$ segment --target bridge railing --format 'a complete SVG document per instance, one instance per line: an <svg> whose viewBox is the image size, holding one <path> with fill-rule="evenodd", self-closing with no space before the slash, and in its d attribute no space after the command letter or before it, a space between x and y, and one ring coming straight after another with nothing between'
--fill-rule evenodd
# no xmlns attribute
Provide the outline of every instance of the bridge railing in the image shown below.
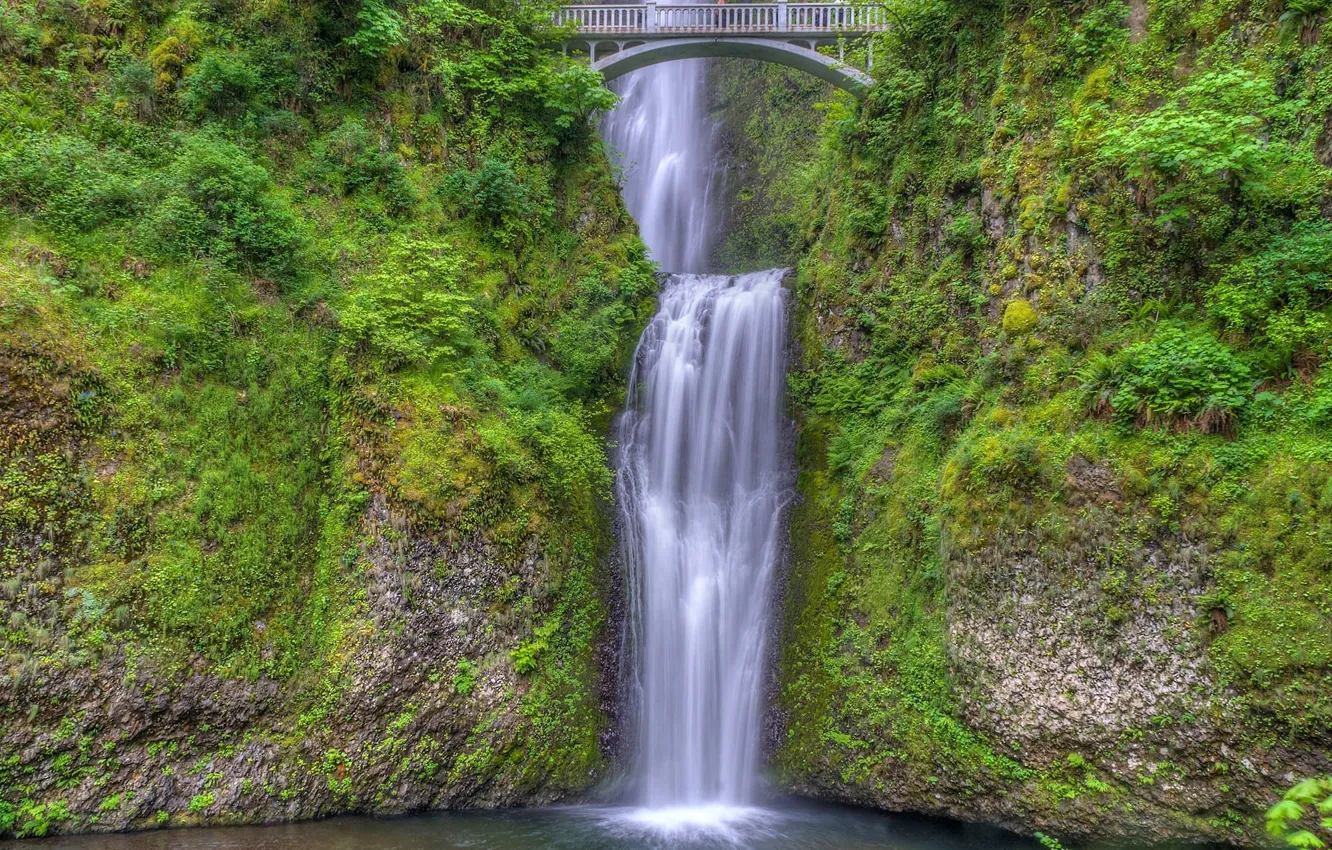
<svg viewBox="0 0 1332 850"><path fill-rule="evenodd" d="M794 3L781 1L773 3L755 3L659 5L655 2L625 5L574 5L562 7L555 15L556 24L574 23L579 33L597 34L718 32L723 33L786 32L803 33L870 32L888 29L888 17L885 7L847 3Z"/></svg>
<svg viewBox="0 0 1332 850"><path fill-rule="evenodd" d="M656 10L657 31L712 31L739 32L777 29L777 7L772 4L747 4L678 5L658 6Z"/></svg>
<svg viewBox="0 0 1332 850"><path fill-rule="evenodd" d="M793 31L822 30L880 31L888 28L888 12L883 6L843 4L819 4L788 4L786 12L788 25L787 29Z"/></svg>
<svg viewBox="0 0 1332 850"><path fill-rule="evenodd" d="M579 32L613 33L650 31L650 24L647 17L648 6L643 4L634 5L579 5L563 7L556 12L555 20L557 24L575 23Z"/></svg>

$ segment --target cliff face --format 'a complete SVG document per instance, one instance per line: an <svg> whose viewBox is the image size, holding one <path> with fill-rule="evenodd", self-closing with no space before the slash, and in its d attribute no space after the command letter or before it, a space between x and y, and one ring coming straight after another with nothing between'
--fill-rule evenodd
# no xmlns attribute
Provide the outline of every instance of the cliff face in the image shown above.
<svg viewBox="0 0 1332 850"><path fill-rule="evenodd" d="M0 805L0 835L312 817L337 812L544 802L588 787L605 770L610 730L601 694L615 683L602 650L613 589L605 432L623 394L622 375L656 282L586 118L608 103L596 77L541 48L544 13L501 4L338 7L310 4L59 8L28 2L0 13L0 203Z"/></svg>
<svg viewBox="0 0 1332 850"><path fill-rule="evenodd" d="M803 241L795 319L803 363L792 378L801 466L770 767L781 784L806 794L891 809L943 813L1071 838L1193 839L1260 844L1262 812L1295 780L1332 769L1332 452L1328 224L1327 39L1322 8L1262 3L1037 3L901 2L899 29L875 44L876 91L860 109L840 94L822 104L820 141L801 162ZM734 99L723 121L741 129L761 122ZM778 71L763 75L770 90L789 91ZM761 132L743 143L765 151Z"/></svg>

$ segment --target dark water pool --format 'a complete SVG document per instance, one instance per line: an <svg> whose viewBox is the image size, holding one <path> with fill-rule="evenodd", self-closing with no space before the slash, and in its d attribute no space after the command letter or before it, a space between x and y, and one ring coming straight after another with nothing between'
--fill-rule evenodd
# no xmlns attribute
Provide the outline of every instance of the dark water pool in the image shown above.
<svg viewBox="0 0 1332 850"><path fill-rule="evenodd" d="M0 847L16 850L456 850L639 850L722 850L881 850L1039 850L1039 843L991 828L942 820L880 814L861 810L792 801L761 808L704 807L699 809L643 810L622 807L580 806L484 813L437 813L393 818L341 817L315 822L276 826L167 830L127 834L86 836L0 843Z"/></svg>

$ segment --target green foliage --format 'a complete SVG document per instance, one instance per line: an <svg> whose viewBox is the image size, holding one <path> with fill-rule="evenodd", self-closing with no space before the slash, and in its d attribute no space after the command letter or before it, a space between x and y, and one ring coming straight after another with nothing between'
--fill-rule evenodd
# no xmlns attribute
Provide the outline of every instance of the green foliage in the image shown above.
<svg viewBox="0 0 1332 850"><path fill-rule="evenodd" d="M205 54L184 79L181 96L182 103L196 119L214 116L227 119L238 119L259 104L264 84L259 71L249 63L244 55L228 51L214 50Z"/></svg>
<svg viewBox="0 0 1332 850"><path fill-rule="evenodd" d="M593 116L613 109L618 101L617 95L606 88L601 74L582 64L571 63L558 70L547 74L543 80L542 103L555 130L556 137L563 144L587 137L588 120Z"/></svg>
<svg viewBox="0 0 1332 850"><path fill-rule="evenodd" d="M458 662L457 667L458 672L454 676L452 681L454 692L461 696L468 696L475 690L477 669L475 664L469 660L463 659Z"/></svg>
<svg viewBox="0 0 1332 850"><path fill-rule="evenodd" d="M166 169L166 191L151 209L146 227L153 244L167 257L205 255L250 266L262 274L285 277L293 273L305 235L298 219L277 195L269 172L229 141L206 136L191 136L186 140L174 162Z"/></svg>
<svg viewBox="0 0 1332 850"><path fill-rule="evenodd" d="M139 179L140 167L132 158L119 151L101 151L86 139L65 135L42 136L27 134L20 137L15 145L0 154L0 198L17 210L41 215L56 232L70 235L94 229L107 222L135 214L141 210L146 194Z"/></svg>
<svg viewBox="0 0 1332 850"><path fill-rule="evenodd" d="M534 630L532 637L522 643L510 653L516 671L521 675L527 675L532 673L537 669L539 660L549 649L551 640L561 627L560 617L552 616Z"/></svg>
<svg viewBox="0 0 1332 850"><path fill-rule="evenodd" d="M416 200L407 172L401 160L383 148L381 141L374 137L369 127L358 118L347 118L337 129L315 142L312 147L310 172L312 177L342 195L349 196L361 191L378 191L383 195L391 212L399 216L410 211Z"/></svg>
<svg viewBox="0 0 1332 850"><path fill-rule="evenodd" d="M1263 114L1274 106L1277 100L1271 82L1240 66L1197 75L1169 102L1145 115L1126 116L1102 136L1102 154L1111 160L1127 164L1131 175L1143 179L1174 177L1186 172L1200 178L1226 174L1241 180L1256 173L1267 162L1267 148L1255 132L1262 124Z"/></svg>
<svg viewBox="0 0 1332 850"><path fill-rule="evenodd" d="M1122 354L1123 370L1111 402L1117 414L1136 418L1149 425L1192 421L1205 431L1225 431L1232 426L1235 418L1252 397L1248 369L1230 350L1205 331L1169 325L1159 329L1150 340L1128 347Z"/></svg>
<svg viewBox="0 0 1332 850"><path fill-rule="evenodd" d="M1306 348L1326 355L1332 334L1332 225L1322 219L1295 223L1290 232L1276 235L1262 252L1233 264L1208 294L1209 311L1230 329L1255 335L1258 341L1267 342L1285 352Z"/></svg>
<svg viewBox="0 0 1332 850"><path fill-rule="evenodd" d="M495 636L524 669L525 687L488 700L484 723L468 700L455 700L479 731L458 799L500 786L542 796L580 791L603 769L595 655L602 615L600 567L610 536L596 507L610 489L604 426L655 280L587 119L614 102L597 74L549 49L548 8L500 3L389 3L314 10L272 4L212 9L91 7L77 15L23 1L0 12L0 343L0 383L22 394L0 436L0 596L8 607L0 640L0 678L22 693L71 675L124 677L127 687L173 688L184 675L273 680L286 696L255 733L242 713L199 726L198 737L152 751L166 775L188 762L211 771L200 748L256 733L286 754L293 740L319 741L334 807L358 806L362 775L343 774L354 756L402 767L408 781L434 781L445 746L426 735L409 754L387 747L330 761L328 727L355 676L348 659L399 640L395 628L374 628L367 607L368 553L405 544L484 546L501 567L519 563L539 546L539 569L494 610L471 598ZM13 720L54 744L1 770L45 777L0 805L0 832L35 835L129 816L123 793L107 793L72 812L58 799L62 783L90 780L98 710L58 734L41 732L42 713L67 709L58 697ZM210 772L199 795L176 806L212 817L222 773ZM487 204L441 190L462 161L478 166L464 175ZM459 660L452 685L459 697L476 692L478 664ZM277 784L268 793L295 801L307 786Z"/></svg>
<svg viewBox="0 0 1332 850"><path fill-rule="evenodd" d="M1323 848L1327 846L1327 839L1332 839L1332 778L1307 779L1287 791L1280 802L1271 807L1266 814L1266 828L1269 833L1281 839L1286 846L1305 848Z"/></svg>
<svg viewBox="0 0 1332 850"><path fill-rule="evenodd" d="M355 34L347 39L347 44L369 59L377 59L386 55L392 50L405 45L404 20L401 14L376 0L363 0L356 17L358 28Z"/></svg>
<svg viewBox="0 0 1332 850"><path fill-rule="evenodd" d="M441 359L451 359L473 352L478 344L479 319L484 315L478 298L463 289L466 267L463 260L447 243L409 240L392 245L379 268L365 277L353 291L339 313L343 331L352 343L370 346L395 366L411 363L428 364Z"/></svg>
<svg viewBox="0 0 1332 850"><path fill-rule="evenodd" d="M441 185L445 197L464 209L466 216L483 227L488 236L504 246L531 232L532 220L538 209L531 201L529 188L519 180L513 168L504 160L487 157L476 171L460 170L451 172Z"/></svg>
<svg viewBox="0 0 1332 850"><path fill-rule="evenodd" d="M1041 832L1037 832L1034 836L1039 841L1042 846L1048 850L1066 850L1065 846L1058 839Z"/></svg>
<svg viewBox="0 0 1332 850"><path fill-rule="evenodd" d="M1251 751L1317 745L1329 728L1328 520L1320 515L1329 479L1326 376L1328 161L1325 13L1320 3L1300 8L1299 42L1277 18L1296 4L1106 2L1018 6L905 0L886 5L895 27L874 40L876 88L857 110L825 101L817 143L787 171L817 175L795 250L801 256L795 319L802 364L789 383L802 426L800 502L792 511L795 559L784 618L790 635L780 668L787 737L775 759L780 776L802 787L841 787L863 799L970 799L977 787L1002 788L1006 811L1041 812L1046 824L1069 822L1063 801L1094 793L1103 816L1117 819L1127 790L1135 817L1183 818L1181 830L1213 840L1256 840L1254 811L1241 808L1205 824L1163 802L1144 803L1136 783L1162 785L1160 775L1121 776L1093 751L1040 768L980 732L1006 720L947 723L981 710L989 683L956 653L977 621L1005 640L1019 596L1114 653L1122 622L1206 589L1197 622L1176 635L1171 652L1203 655L1240 709L1232 730ZM1145 557L1182 565L1200 540L1210 548L1206 570L1182 578L1163 575ZM1116 746L1120 754L1179 740L1162 724ZM939 655L950 658L928 687L917 676ZM1053 733L1041 739L1043 753L1068 742ZM784 147L781 139L759 146L759 159Z"/></svg>
<svg viewBox="0 0 1332 850"><path fill-rule="evenodd" d="M613 289L601 281L599 275L589 275L576 283L574 301L556 325L557 334L551 355L564 377L571 395L585 398L599 395L604 387L617 378L618 354L633 326L635 315Z"/></svg>

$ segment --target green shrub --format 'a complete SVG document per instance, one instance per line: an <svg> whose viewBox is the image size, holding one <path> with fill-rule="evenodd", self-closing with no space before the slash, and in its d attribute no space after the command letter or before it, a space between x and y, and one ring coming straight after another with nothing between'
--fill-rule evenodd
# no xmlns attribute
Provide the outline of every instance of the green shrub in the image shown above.
<svg viewBox="0 0 1332 850"><path fill-rule="evenodd" d="M1272 80L1237 65L1198 74L1168 102L1144 115L1124 114L1102 134L1100 152L1105 162L1123 167L1128 176L1159 192L1154 204L1161 212L1157 222L1183 226L1208 218L1224 191L1234 186L1250 201L1279 204L1303 203L1320 196L1327 172L1285 140L1262 138L1270 121L1278 120L1281 103ZM1229 207L1222 205L1221 222L1229 221Z"/></svg>
<svg viewBox="0 0 1332 850"><path fill-rule="evenodd" d="M167 172L165 191L147 223L150 238L160 252L169 256L209 255L231 262L247 263L267 275L280 276L291 272L304 237L298 221L287 205L277 196L269 172L232 143L210 135L188 137Z"/></svg>
<svg viewBox="0 0 1332 850"><path fill-rule="evenodd" d="M1029 490L1047 482L1045 449L1041 440L1035 436L1018 432L1006 432L985 437L965 447L960 458L964 466L969 466L973 485L980 491L996 484L1006 485L1022 490Z"/></svg>
<svg viewBox="0 0 1332 850"><path fill-rule="evenodd" d="M213 116L230 119L240 118L260 103L264 83L258 72L248 63L243 55L224 51L211 51L205 56L184 79L181 97L183 104L196 119Z"/></svg>
<svg viewBox="0 0 1332 850"><path fill-rule="evenodd" d="M157 101L156 74L148 63L131 56L123 56L113 66L110 88L112 93L121 101L132 110L135 116L141 119L151 118L155 110Z"/></svg>
<svg viewBox="0 0 1332 850"><path fill-rule="evenodd" d="M584 278L578 282L574 304L559 319L551 352L554 362L564 375L566 383L565 391L571 396L585 398L599 394L605 385L618 377L618 356L634 318L633 312L597 275Z"/></svg>
<svg viewBox="0 0 1332 850"><path fill-rule="evenodd" d="M487 228L487 233L501 244L508 244L530 231L530 219L537 211L528 186L521 182L511 165L497 158L486 157L476 171L458 170L448 175L440 186L445 198L465 208L466 217Z"/></svg>
<svg viewBox="0 0 1332 850"><path fill-rule="evenodd" d="M542 103L547 113L546 120L554 127L556 140L561 144L585 138L590 128L589 116L613 109L618 101L618 96L605 87L603 75L580 63L570 62L557 71L547 73L543 79Z"/></svg>
<svg viewBox="0 0 1332 850"><path fill-rule="evenodd" d="M0 155L0 199L21 210L37 214L58 233L69 234L90 231L108 222L136 214L145 200L138 165L130 156L116 150L102 151L83 139L62 135L54 135L47 138L30 136Z"/></svg>
<svg viewBox="0 0 1332 850"><path fill-rule="evenodd" d="M476 298L463 290L464 260L445 243L407 239L393 246L379 268L363 278L339 311L343 331L353 344L367 345L386 357L392 367L411 363L427 363L472 352L479 342L476 332L485 314Z"/></svg>
<svg viewBox="0 0 1332 850"><path fill-rule="evenodd" d="M410 210L416 199L404 165L398 157L383 149L363 121L350 117L330 134L312 145L311 177L345 196L361 191L377 191L382 194L393 214L400 215Z"/></svg>
<svg viewBox="0 0 1332 850"><path fill-rule="evenodd" d="M1122 354L1123 372L1111 403L1117 415L1133 417L1141 424L1150 425L1191 423L1208 432L1227 431L1252 394L1248 368L1225 346L1204 330L1170 325L1162 328L1149 340L1127 348Z"/></svg>
<svg viewBox="0 0 1332 850"><path fill-rule="evenodd" d="M346 43L367 58L376 59L405 44L404 20L400 14L377 0L363 0L361 7L356 16L358 29L352 36L346 39Z"/></svg>
<svg viewBox="0 0 1332 850"><path fill-rule="evenodd" d="M1323 219L1296 223L1290 232L1273 237L1264 251L1229 267L1221 281L1209 292L1208 305L1211 313L1230 329L1257 334L1281 350L1290 351L1301 348L1311 348L1326 355L1332 342L1332 230L1332 224Z"/></svg>
<svg viewBox="0 0 1332 850"><path fill-rule="evenodd" d="M1280 801L1269 809L1266 815L1266 828L1269 833L1281 839L1287 846L1303 848L1322 848L1327 846L1327 839L1332 839L1332 776L1304 780L1288 790Z"/></svg>

